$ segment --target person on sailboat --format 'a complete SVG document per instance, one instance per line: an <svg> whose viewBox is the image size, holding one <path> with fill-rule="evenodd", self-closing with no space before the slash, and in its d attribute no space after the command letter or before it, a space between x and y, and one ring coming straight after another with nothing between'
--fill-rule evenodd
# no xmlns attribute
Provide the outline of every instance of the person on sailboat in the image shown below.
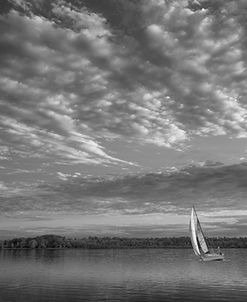
<svg viewBox="0 0 247 302"><path fill-rule="evenodd" d="M218 254L221 255L222 255L222 253L219 246L218 247Z"/></svg>

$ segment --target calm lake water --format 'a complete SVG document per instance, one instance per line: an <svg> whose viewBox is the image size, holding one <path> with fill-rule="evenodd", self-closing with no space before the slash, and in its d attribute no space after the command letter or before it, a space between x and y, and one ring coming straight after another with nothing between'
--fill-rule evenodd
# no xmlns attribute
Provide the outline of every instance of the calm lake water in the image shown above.
<svg viewBox="0 0 247 302"><path fill-rule="evenodd" d="M147 249L125 250L89 250L70 249L66 250L4 250L0 252L0 302L36 302L57 301L61 302L94 301L177 301L247 301L247 249L230 249L224 250L226 257L225 262L217 262L205 263L198 261L191 249Z"/></svg>

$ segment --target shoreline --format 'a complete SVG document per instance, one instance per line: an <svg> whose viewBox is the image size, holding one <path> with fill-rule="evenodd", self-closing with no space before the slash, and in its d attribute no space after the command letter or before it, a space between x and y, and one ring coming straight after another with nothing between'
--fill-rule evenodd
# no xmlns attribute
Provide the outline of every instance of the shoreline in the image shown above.
<svg viewBox="0 0 247 302"><path fill-rule="evenodd" d="M18 250L23 249L68 249L72 248L77 249L148 249L154 248L171 249L183 249L192 248L190 237L165 237L145 238L111 237L102 237L92 236L80 238L68 238L56 235L44 235L40 236L27 238L23 237L0 241L0 249L4 250L7 249L14 249ZM206 239L209 246L213 248L247 248L247 237L212 237Z"/></svg>

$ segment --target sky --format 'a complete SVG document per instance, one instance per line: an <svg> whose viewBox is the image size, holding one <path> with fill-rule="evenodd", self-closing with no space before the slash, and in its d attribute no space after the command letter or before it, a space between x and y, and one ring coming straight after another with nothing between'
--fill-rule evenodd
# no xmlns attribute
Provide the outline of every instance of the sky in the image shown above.
<svg viewBox="0 0 247 302"><path fill-rule="evenodd" d="M93 236L147 237L187 236L190 212L192 205L196 207L206 236L247 236L247 83L247 2L243 0L80 0L4 0L0 5L0 214L0 238L54 234L80 237Z"/></svg>

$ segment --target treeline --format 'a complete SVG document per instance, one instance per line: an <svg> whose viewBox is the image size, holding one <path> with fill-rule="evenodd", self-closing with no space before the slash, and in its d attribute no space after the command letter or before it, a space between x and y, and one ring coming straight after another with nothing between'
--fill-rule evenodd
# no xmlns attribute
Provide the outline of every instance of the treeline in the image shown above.
<svg viewBox="0 0 247 302"><path fill-rule="evenodd" d="M14 239L1 241L0 247L7 249L29 249L52 248L72 248L95 249L109 249L140 248L191 248L191 242L189 237L175 237L153 238L132 238L110 237L88 237L79 239L77 238L70 238L54 235L45 235L32 238L16 238ZM233 238L225 237L207 238L210 247L217 248L218 246L222 248L247 248L247 237L235 237Z"/></svg>

